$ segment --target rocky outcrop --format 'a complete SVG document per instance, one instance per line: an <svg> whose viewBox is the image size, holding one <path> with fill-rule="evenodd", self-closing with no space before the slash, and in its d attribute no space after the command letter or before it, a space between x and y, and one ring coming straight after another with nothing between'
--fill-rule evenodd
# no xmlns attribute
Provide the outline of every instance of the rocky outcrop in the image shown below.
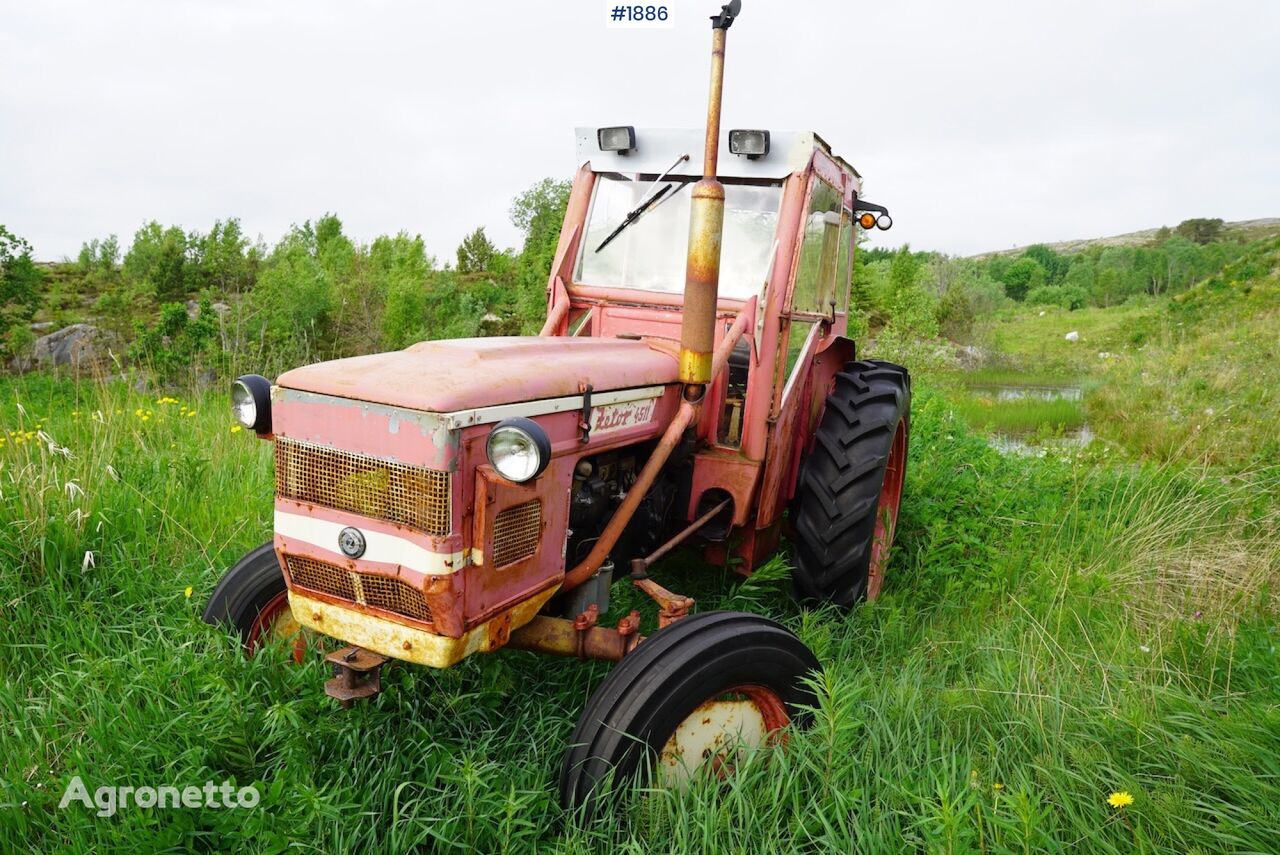
<svg viewBox="0 0 1280 855"><path fill-rule="evenodd" d="M103 363L109 358L109 348L106 334L91 324L77 323L41 337L35 341L32 353L32 360L37 368L68 367L79 370L88 369Z"/></svg>

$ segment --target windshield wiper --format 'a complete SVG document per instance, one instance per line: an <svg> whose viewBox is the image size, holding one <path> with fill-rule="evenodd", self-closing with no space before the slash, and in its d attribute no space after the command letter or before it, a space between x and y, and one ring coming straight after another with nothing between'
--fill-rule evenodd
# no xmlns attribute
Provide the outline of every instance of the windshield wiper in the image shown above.
<svg viewBox="0 0 1280 855"><path fill-rule="evenodd" d="M683 154L665 171L652 184L649 193L627 214L619 225L597 246L594 252L598 253L617 237L624 230L639 219L649 210L656 206L662 199L669 198L667 194L672 190L672 184L667 184L660 188L656 187L676 166L690 159L690 155Z"/></svg>

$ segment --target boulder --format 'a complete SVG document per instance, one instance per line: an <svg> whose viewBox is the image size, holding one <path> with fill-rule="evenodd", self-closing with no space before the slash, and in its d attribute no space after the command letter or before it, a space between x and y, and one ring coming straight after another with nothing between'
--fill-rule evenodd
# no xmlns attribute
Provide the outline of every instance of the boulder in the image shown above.
<svg viewBox="0 0 1280 855"><path fill-rule="evenodd" d="M185 304L185 308L189 317L195 319L199 313L199 302L195 300L188 300ZM223 302L216 302L211 304L211 308L216 315L222 316L229 312L231 307L227 304Z"/></svg>
<svg viewBox="0 0 1280 855"><path fill-rule="evenodd" d="M95 326L83 323L77 323L41 337L35 341L32 354L35 365L42 368L66 366L78 369L89 368L106 360L109 354L105 334Z"/></svg>

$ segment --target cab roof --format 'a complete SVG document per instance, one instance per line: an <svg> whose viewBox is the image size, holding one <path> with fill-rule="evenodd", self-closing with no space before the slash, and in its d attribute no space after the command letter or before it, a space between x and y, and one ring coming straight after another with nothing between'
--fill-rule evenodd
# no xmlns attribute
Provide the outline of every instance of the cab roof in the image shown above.
<svg viewBox="0 0 1280 855"><path fill-rule="evenodd" d="M680 155L689 153L690 159L670 170L672 175L701 176L705 131L698 129L635 128L635 147L626 153L600 150L596 127L575 128L577 163L589 162L592 171L655 174L666 172ZM815 150L824 152L853 177L856 189L860 188L860 175L849 163L832 153L829 145L817 134L809 131L771 130L769 154L752 159L731 153L728 144L729 130L721 130L718 178L780 179L806 168Z"/></svg>

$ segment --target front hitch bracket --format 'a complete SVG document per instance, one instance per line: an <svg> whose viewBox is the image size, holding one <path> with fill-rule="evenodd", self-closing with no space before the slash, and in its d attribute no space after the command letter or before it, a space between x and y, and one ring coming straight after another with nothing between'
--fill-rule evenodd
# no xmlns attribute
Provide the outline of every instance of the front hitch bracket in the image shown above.
<svg viewBox="0 0 1280 855"><path fill-rule="evenodd" d="M343 708L350 708L355 700L373 697L382 691L380 676L382 666L389 661L388 657L358 647L352 646L326 655L325 660L333 666L334 677L324 684L325 694L339 701Z"/></svg>

